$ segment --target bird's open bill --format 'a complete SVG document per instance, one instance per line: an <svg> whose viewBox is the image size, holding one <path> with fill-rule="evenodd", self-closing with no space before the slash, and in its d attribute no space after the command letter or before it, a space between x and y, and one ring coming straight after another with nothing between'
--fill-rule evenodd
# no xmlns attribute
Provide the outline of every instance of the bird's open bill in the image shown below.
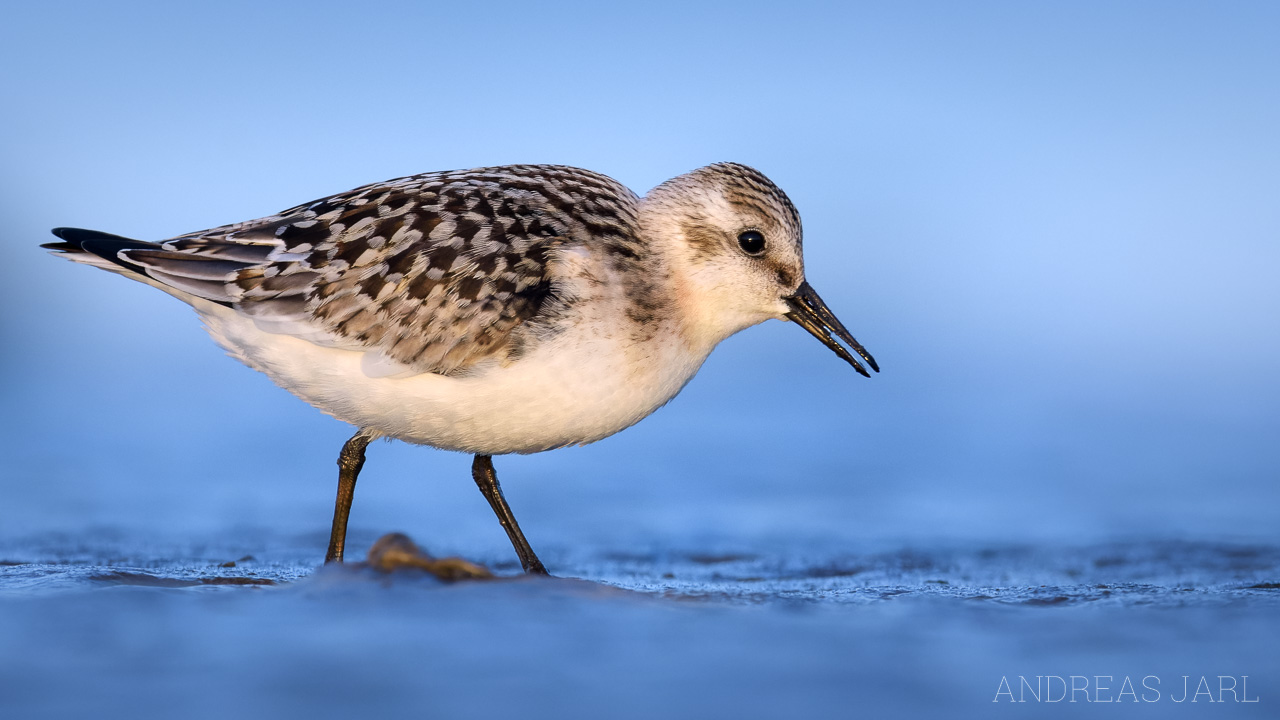
<svg viewBox="0 0 1280 720"><path fill-rule="evenodd" d="M842 340L847 344L878 373L879 369L874 359L851 334L834 315L807 281L802 283L794 295L785 299L792 310L786 314L787 318L795 322L820 340L839 356L849 363L863 376L870 376L866 369L836 338Z"/></svg>

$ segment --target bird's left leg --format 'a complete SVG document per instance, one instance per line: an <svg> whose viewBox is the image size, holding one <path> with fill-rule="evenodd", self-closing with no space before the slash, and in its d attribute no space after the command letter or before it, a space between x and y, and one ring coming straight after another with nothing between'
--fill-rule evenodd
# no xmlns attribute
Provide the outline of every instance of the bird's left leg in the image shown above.
<svg viewBox="0 0 1280 720"><path fill-rule="evenodd" d="M339 481L330 541L326 556L325 563L342 563L348 519L358 475L365 461L365 450L370 441L376 437L376 433L366 428L362 428L344 444L337 462L339 469Z"/></svg>

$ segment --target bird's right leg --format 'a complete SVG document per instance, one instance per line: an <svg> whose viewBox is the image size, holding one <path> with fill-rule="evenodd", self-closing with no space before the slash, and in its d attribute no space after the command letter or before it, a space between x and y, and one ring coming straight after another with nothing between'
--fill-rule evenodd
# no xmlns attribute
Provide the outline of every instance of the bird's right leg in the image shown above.
<svg viewBox="0 0 1280 720"><path fill-rule="evenodd" d="M339 469L339 480L330 540L325 563L342 562L345 542L348 518L358 475L365 461L365 450L370 441L375 437L375 433L363 427L344 444L337 462Z"/></svg>
<svg viewBox="0 0 1280 720"><path fill-rule="evenodd" d="M472 467L473 478L493 509L517 553L525 572L529 574L547 575L549 574L528 543L505 499L493 466L491 456L485 455L476 455Z"/></svg>

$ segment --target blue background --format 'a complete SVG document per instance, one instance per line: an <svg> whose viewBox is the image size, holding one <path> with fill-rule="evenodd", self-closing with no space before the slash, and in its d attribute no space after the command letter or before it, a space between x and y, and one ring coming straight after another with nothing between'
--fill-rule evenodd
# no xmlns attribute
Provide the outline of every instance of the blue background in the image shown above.
<svg viewBox="0 0 1280 720"><path fill-rule="evenodd" d="M758 166L790 194L805 218L808 277L885 369L864 381L796 327L772 322L726 341L682 395L641 425L595 446L497 462L518 514L543 545L623 544L674 532L730 539L806 534L854 544L862 537L1089 537L1131 533L1275 537L1280 496L1280 282L1280 13L1272 3L977 4L629 5L294 4L51 4L10 6L0 47L6 110L0 120L6 282L0 287L5 445L0 528L33 532L99 523L152 529L259 525L325 531L333 487L333 459L349 431L219 353L186 308L149 288L51 258L37 248L53 225L83 226L149 240L254 217L361 184L423 171L519 162L569 163L607 173L640 192L699 165L728 159ZM503 542L470 485L465 458L423 449L375 445L352 519L355 528L429 530L438 542Z"/></svg>
<svg viewBox="0 0 1280 720"><path fill-rule="evenodd" d="M0 300L0 716L225 717L227 713L329 717L509 715L523 717L785 716L988 717L1002 677L1156 675L1168 691L1190 676L1247 676L1254 704L1213 705L1214 715L1262 716L1275 710L1280 528L1280 4L1137 2L1113 3L389 3L7 3L0 26L0 243L6 263ZM725 159L757 166L788 192L804 216L808 278L884 369L864 380L796 326L771 321L728 340L678 398L638 426L591 446L495 460L508 497L535 549L561 579L452 585L343 567L316 571L329 533L338 449L352 432L219 352L187 307L146 286L50 257L37 246L64 224L152 240L263 215L358 185L425 171L510 163L567 163L607 173L640 192L687 170ZM437 554L461 554L514 574L512 549L468 476L468 456L377 442L360 479L347 549L354 559L381 533L400 529ZM1125 717L1202 717L1207 706L1124 705ZM1089 705L1037 706L1038 712L1072 718ZM280 587L210 584L251 577Z"/></svg>

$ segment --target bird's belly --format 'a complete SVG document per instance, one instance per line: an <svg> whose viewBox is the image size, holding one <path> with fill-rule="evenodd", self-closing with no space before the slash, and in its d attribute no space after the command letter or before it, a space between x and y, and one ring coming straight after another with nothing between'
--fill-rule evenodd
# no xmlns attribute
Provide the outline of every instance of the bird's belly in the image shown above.
<svg viewBox="0 0 1280 720"><path fill-rule="evenodd" d="M696 372L707 354L691 352L676 338L650 340L644 347L629 346L590 328L557 336L510 364L485 367L468 376L451 377L428 373L399 377L369 377L362 368L363 352L321 346L292 336L262 332L248 319L229 313L215 313L204 317L211 334L228 352L315 407L339 419L408 442L477 454L531 453L564 446L594 442L635 424L674 397Z"/></svg>

